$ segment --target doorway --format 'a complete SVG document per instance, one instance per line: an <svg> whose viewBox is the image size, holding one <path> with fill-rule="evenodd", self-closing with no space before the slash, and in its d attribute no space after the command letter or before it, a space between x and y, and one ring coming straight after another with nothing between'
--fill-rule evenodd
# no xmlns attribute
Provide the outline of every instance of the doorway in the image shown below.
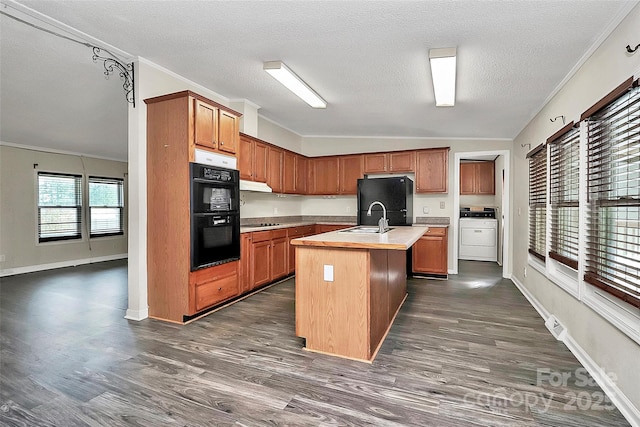
<svg viewBox="0 0 640 427"><path fill-rule="evenodd" d="M511 210L510 199L510 152L506 150L493 150L489 151L463 152L455 153L454 168L454 184L453 189L454 193L453 232L453 247L454 269L453 274L458 274L460 230L460 208L472 205L477 205L496 208L497 225L496 229L497 253L497 263L502 266L502 277L507 278L511 277L511 258L509 253L510 229L510 214ZM460 163L468 160L472 161L493 160L495 165L495 195L489 196L470 196L460 195Z"/></svg>

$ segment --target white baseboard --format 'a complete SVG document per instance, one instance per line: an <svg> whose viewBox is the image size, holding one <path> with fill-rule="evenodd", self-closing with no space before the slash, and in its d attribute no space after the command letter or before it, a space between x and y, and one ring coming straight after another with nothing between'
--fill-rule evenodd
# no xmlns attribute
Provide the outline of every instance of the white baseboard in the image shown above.
<svg viewBox="0 0 640 427"><path fill-rule="evenodd" d="M148 318L148 308L141 310L127 309L124 318L129 320L140 321L145 319Z"/></svg>
<svg viewBox="0 0 640 427"><path fill-rule="evenodd" d="M4 277L8 276L21 274L54 269L89 264L94 263L128 258L128 253L120 254L88 258L64 261L37 265L9 268L0 270L0 277Z"/></svg>
<svg viewBox="0 0 640 427"><path fill-rule="evenodd" d="M640 427L640 408L636 407L633 403L618 387L606 373L572 337L568 329L562 341L598 384L616 407L633 427ZM510 279L546 322L550 314L542 305L514 275Z"/></svg>

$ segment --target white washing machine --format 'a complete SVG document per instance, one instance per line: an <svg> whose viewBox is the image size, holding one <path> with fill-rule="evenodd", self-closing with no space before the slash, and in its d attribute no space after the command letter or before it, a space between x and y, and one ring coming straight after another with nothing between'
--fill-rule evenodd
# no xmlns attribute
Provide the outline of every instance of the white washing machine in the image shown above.
<svg viewBox="0 0 640 427"><path fill-rule="evenodd" d="M497 237L498 233L497 226L497 219L493 218L484 218L462 217L459 223L459 233L460 237L459 246L459 259L468 260L492 261L497 262Z"/></svg>

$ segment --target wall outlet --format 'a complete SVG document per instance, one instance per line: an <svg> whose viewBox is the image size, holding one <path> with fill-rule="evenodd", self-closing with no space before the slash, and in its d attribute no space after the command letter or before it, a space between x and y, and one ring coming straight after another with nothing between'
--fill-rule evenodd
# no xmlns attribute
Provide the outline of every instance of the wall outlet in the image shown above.
<svg viewBox="0 0 640 427"><path fill-rule="evenodd" d="M527 269L525 266L524 271L524 276L526 279L527 275Z"/></svg>
<svg viewBox="0 0 640 427"><path fill-rule="evenodd" d="M0 262L5 262L6 260L6 258L4 254L2 255L0 255Z"/></svg>
<svg viewBox="0 0 640 427"><path fill-rule="evenodd" d="M423 208L423 213L425 214L429 214L429 208L425 206Z"/></svg>
<svg viewBox="0 0 640 427"><path fill-rule="evenodd" d="M275 216L276 215L278 214L278 208L276 207L275 206L273 210Z"/></svg>
<svg viewBox="0 0 640 427"><path fill-rule="evenodd" d="M518 208L517 211L517 215L520 216L521 216L521 208Z"/></svg>
<svg viewBox="0 0 640 427"><path fill-rule="evenodd" d="M346 212L349 213L351 212L351 207L349 206L346 207Z"/></svg>
<svg viewBox="0 0 640 427"><path fill-rule="evenodd" d="M445 203L446 202L442 201L440 203L440 209L445 209Z"/></svg>
<svg viewBox="0 0 640 427"><path fill-rule="evenodd" d="M329 282L333 282L334 280L334 270L333 265L324 265L324 281Z"/></svg>

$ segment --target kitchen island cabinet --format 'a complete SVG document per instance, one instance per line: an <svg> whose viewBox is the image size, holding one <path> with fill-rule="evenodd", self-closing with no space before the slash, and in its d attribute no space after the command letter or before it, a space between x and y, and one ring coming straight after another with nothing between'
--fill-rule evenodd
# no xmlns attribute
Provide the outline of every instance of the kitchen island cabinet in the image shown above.
<svg viewBox="0 0 640 427"><path fill-rule="evenodd" d="M336 231L292 240L292 244L296 246L296 335L305 338L307 350L369 362L373 360L406 296L406 252L426 231L427 227L415 226L411 227L396 227L384 234L360 234Z"/></svg>

